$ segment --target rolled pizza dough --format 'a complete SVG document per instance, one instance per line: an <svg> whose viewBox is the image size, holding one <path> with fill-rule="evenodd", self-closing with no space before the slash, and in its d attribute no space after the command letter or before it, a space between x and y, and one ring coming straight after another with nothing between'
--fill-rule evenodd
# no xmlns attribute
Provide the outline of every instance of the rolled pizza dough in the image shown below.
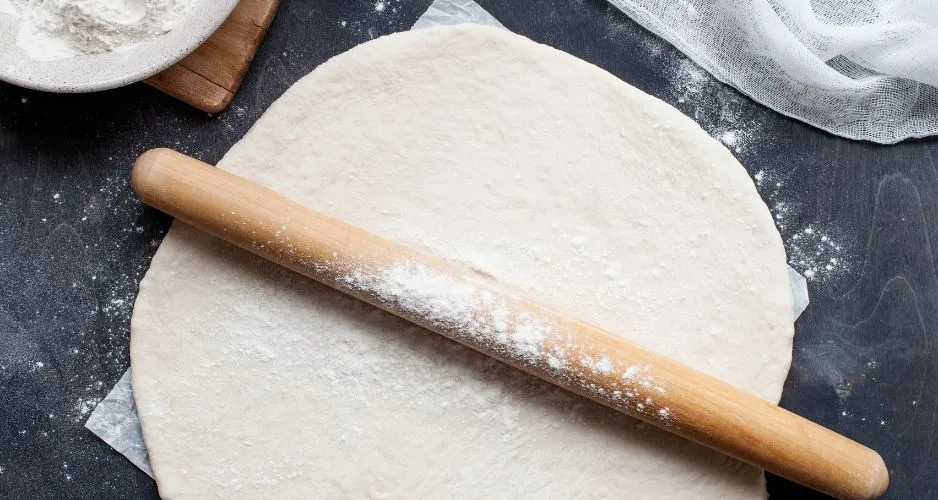
<svg viewBox="0 0 938 500"><path fill-rule="evenodd" d="M218 165L271 187L290 198L382 235L480 270L572 314L716 376L773 402L778 400L791 358L792 304L783 247L771 217L745 171L725 148L675 109L581 60L500 29L466 25L401 33L368 42L329 61L287 91ZM176 222L162 243L141 286L132 321L133 389L154 472L163 498L219 497L234 498L762 498L762 472L568 393Z"/></svg>

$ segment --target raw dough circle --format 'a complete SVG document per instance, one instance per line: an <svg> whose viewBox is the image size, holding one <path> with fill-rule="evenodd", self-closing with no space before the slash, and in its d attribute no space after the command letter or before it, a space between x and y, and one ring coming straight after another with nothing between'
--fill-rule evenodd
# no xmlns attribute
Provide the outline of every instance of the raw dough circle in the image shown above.
<svg viewBox="0 0 938 500"><path fill-rule="evenodd" d="M778 400L791 357L792 304L783 248L770 215L746 173L728 151L677 110L574 57L497 28L461 26L401 33L367 43L331 60L292 87L224 158L219 166L277 189L284 195L392 239L471 265L577 316L678 359L772 401ZM707 498L761 498L762 472L586 401L177 223L163 241L140 288L132 323L133 387L150 457L162 497L395 498L602 498L606 497Z"/></svg>

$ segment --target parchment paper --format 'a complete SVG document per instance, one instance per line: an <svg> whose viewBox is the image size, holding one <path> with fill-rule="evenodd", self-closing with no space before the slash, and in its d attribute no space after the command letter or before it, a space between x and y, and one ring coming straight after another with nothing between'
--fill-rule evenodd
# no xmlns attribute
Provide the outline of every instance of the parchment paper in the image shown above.
<svg viewBox="0 0 938 500"><path fill-rule="evenodd" d="M100 438L127 458L139 468L152 477L152 471L143 439L131 387L131 371L129 368L114 387L103 400L99 402L84 425Z"/></svg>
<svg viewBox="0 0 938 500"><path fill-rule="evenodd" d="M138 467L152 477L152 471L144 443L131 389L130 370L129 368L108 395L97 406L85 424L87 428L127 458ZM504 27L480 6L471 0L436 0L418 20L411 29L419 29L433 26L457 24L469 22L491 26ZM794 320L808 307L809 299L805 278L789 267L789 272L794 300Z"/></svg>

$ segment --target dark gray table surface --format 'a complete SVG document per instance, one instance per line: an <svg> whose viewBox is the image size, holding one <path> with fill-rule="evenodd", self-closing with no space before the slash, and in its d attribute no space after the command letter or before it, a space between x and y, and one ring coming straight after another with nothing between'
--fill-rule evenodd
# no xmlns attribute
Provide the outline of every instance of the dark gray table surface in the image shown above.
<svg viewBox="0 0 938 500"><path fill-rule="evenodd" d="M129 318L138 283L171 220L137 203L128 186L128 171L136 155L153 146L171 146L214 163L288 86L330 57L368 39L409 28L430 1L387 0L388 7L378 12L373 1L285 0L232 108L215 116L204 114L141 84L96 94L58 95L30 91L0 83L0 469L0 498L149 498L157 495L153 481L82 427L88 414L128 367ZM938 396L932 390L938 383L938 282L931 240L938 240L938 140L918 140L887 147L843 140L767 110L695 70L678 53L600 0L504 0L480 2L509 29L597 64L626 81L679 107L716 135L739 130L745 136L736 155L758 182L759 190L775 214L794 268L815 273L809 284L812 304L796 324L794 360L781 405L879 450L893 477L888 498L936 498L938 491ZM805 498L809 494L790 482L769 477L771 498Z"/></svg>

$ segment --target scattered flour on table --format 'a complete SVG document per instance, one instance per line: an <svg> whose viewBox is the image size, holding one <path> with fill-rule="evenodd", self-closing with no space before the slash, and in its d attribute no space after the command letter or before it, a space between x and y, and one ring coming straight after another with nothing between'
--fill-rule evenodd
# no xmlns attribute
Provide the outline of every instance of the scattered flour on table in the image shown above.
<svg viewBox="0 0 938 500"><path fill-rule="evenodd" d="M72 409L73 422L78 423L85 419L102 399L100 396L93 396L85 398L79 398Z"/></svg>
<svg viewBox="0 0 938 500"><path fill-rule="evenodd" d="M676 107L692 118L713 137L719 140L729 149L737 154L746 152L762 135L763 124L759 119L746 113L745 109L748 104L746 98L730 87L721 83L702 68L681 54L668 61L667 70L672 92L676 98Z"/></svg>
<svg viewBox="0 0 938 500"><path fill-rule="evenodd" d="M379 14L388 12L393 13L397 13L399 8L395 5L399 3L402 0L376 0L374 4L374 12Z"/></svg>
<svg viewBox="0 0 938 500"><path fill-rule="evenodd" d="M85 54L95 54L121 50L153 39L171 31L192 8L192 0L9 0L21 22L16 42L31 58L42 61L59 60Z"/></svg>
<svg viewBox="0 0 938 500"><path fill-rule="evenodd" d="M853 270L854 255L851 248L841 240L836 229L816 222L802 223L795 224L802 209L796 202L782 199L783 180L768 172L761 170L752 175L761 195L765 200L784 238L789 264L811 282L820 283L837 280Z"/></svg>
<svg viewBox="0 0 938 500"><path fill-rule="evenodd" d="M357 13L361 16L353 19L339 19L337 23L339 27L346 29L354 35L363 36L370 41L383 35L385 29L381 26L394 26L391 32L408 29L400 23L407 24L398 16L401 12L400 5L403 0L374 0L370 8ZM365 2L365 6L370 4Z"/></svg>
<svg viewBox="0 0 938 500"><path fill-rule="evenodd" d="M835 277L840 273L850 271L850 261L844 246L833 237L830 232L815 227L810 224L789 236L789 263L803 274L810 282Z"/></svg>

